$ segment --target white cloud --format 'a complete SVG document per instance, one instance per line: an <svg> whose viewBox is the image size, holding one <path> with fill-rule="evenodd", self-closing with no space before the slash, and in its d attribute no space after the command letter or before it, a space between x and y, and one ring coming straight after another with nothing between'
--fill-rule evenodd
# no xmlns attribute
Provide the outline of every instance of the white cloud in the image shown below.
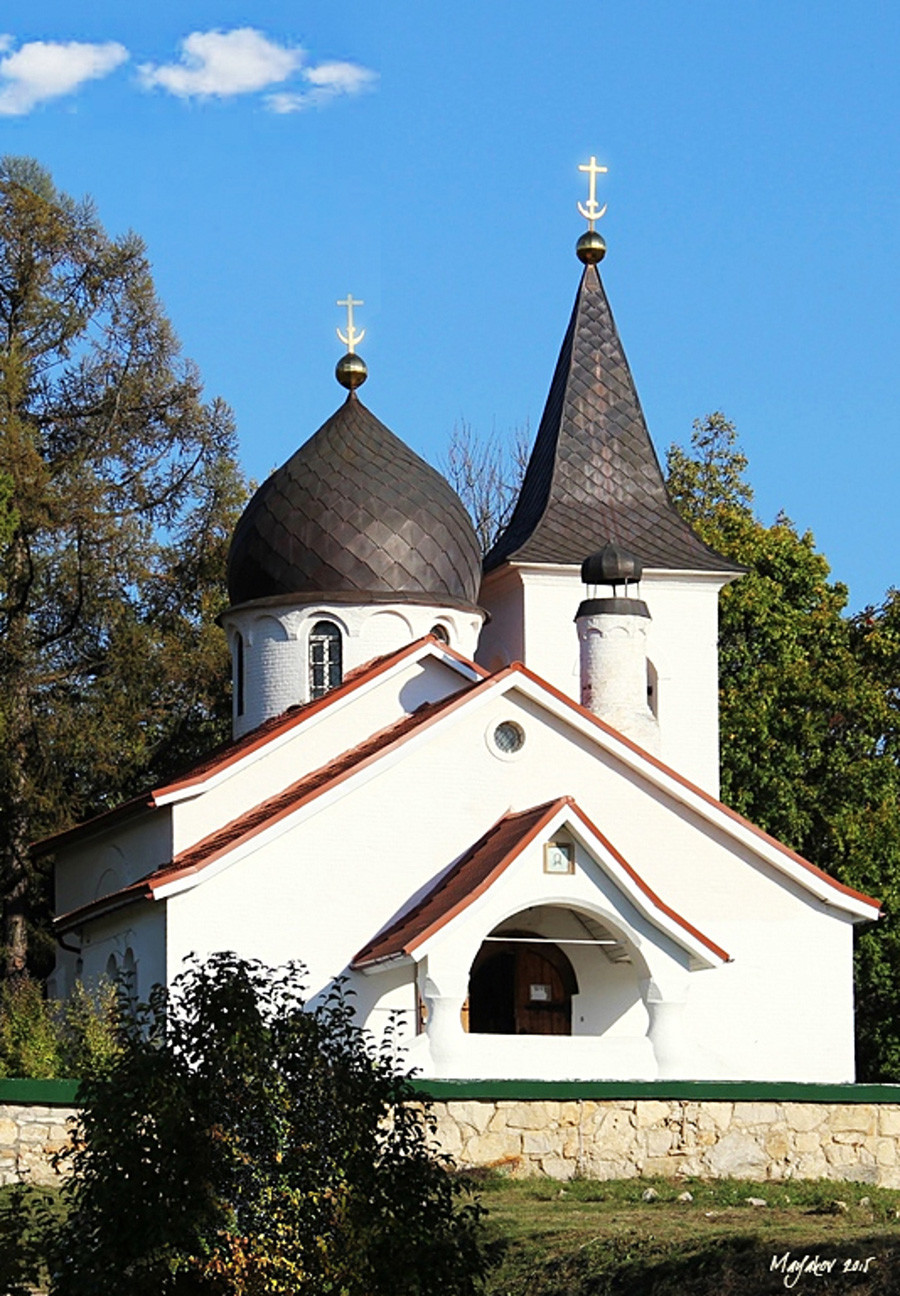
<svg viewBox="0 0 900 1296"><path fill-rule="evenodd" d="M332 61L304 68L301 75L311 88L305 91L276 93L267 97L267 105L272 111L282 114L294 112L321 105L341 95L351 96L374 89L378 77L376 73L357 64L343 61Z"/></svg>
<svg viewBox="0 0 900 1296"><path fill-rule="evenodd" d="M333 61L305 69L303 75L312 85L326 91L331 95L344 94L353 95L370 88L377 78L375 73L359 65L348 62Z"/></svg>
<svg viewBox="0 0 900 1296"><path fill-rule="evenodd" d="M180 62L158 66L146 64L140 68L142 83L148 87L159 86L180 97L224 97L255 92L285 80L301 66L305 56L303 50L279 45L269 40L258 30L246 27L225 31L193 32L182 41Z"/></svg>
<svg viewBox="0 0 900 1296"><path fill-rule="evenodd" d="M39 103L71 93L87 81L104 77L129 58L128 51L118 42L95 43L34 41L22 45L20 49L0 59L0 115L24 115ZM12 42L11 36L3 35L0 39L0 52L8 50Z"/></svg>

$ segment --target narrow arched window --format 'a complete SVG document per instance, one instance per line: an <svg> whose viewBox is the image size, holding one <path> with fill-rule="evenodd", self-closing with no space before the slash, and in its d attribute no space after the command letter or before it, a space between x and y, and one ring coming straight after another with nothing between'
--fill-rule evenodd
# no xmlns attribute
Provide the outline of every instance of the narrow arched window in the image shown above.
<svg viewBox="0 0 900 1296"><path fill-rule="evenodd" d="M340 684L342 679L342 643L340 630L333 622L319 621L313 626L309 640L309 690L311 699L319 698L330 689Z"/></svg>
<svg viewBox="0 0 900 1296"><path fill-rule="evenodd" d="M647 669L647 701L648 707L654 716L658 718L659 697L658 694L659 688L658 677L658 673L652 661L648 658L646 663Z"/></svg>
<svg viewBox="0 0 900 1296"><path fill-rule="evenodd" d="M244 714L245 704L244 681L244 642L242 634L237 633L235 637L234 670L234 687L236 715L241 718Z"/></svg>

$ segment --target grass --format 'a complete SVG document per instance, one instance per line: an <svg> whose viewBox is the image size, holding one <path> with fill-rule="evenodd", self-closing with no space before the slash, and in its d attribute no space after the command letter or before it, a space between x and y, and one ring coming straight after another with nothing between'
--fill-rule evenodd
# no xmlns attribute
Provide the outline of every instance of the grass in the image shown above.
<svg viewBox="0 0 900 1296"><path fill-rule="evenodd" d="M757 1184L745 1181L638 1179L605 1182L587 1181L514 1180L492 1173L477 1176L478 1191L488 1211L488 1229L502 1257L487 1285L487 1296L772 1296L783 1292L894 1296L900 1289L900 1192L858 1184L811 1181ZM786 1255L795 1263L806 1257L835 1262L830 1272L771 1270L772 1260ZM0 1218L15 1197L11 1189L1 1189ZM4 1241L0 1227L0 1276L4 1278ZM766 1206L747 1205L749 1196L763 1199ZM649 1188L658 1195L651 1201L642 1200ZM692 1201L677 1200L688 1191Z"/></svg>
<svg viewBox="0 0 900 1296"><path fill-rule="evenodd" d="M489 1229L500 1245L503 1257L488 1286L489 1296L767 1296L779 1292L853 1293L857 1296L894 1296L900 1285L900 1192L853 1184L820 1181L756 1184L744 1181L650 1180L553 1182L544 1180L514 1181L486 1175L480 1185L482 1201L489 1211ZM786 1268L806 1257L819 1259L818 1272ZM772 1261L790 1253L783 1269L772 1269ZM765 1206L747 1205L747 1197L763 1198ZM650 1188L658 1195L652 1202L641 1198ZM688 1191L692 1201L677 1200Z"/></svg>

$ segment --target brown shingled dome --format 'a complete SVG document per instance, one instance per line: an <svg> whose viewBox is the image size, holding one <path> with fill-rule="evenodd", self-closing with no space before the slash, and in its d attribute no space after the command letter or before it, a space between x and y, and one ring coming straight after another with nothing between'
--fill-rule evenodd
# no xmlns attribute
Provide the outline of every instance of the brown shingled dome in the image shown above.
<svg viewBox="0 0 900 1296"><path fill-rule="evenodd" d="M334 596L345 601L357 595L383 600L474 605L480 584L481 562L477 538L465 507L445 479L394 435L353 394L302 447L255 492L234 532L228 562L229 594L233 605L268 597Z"/></svg>

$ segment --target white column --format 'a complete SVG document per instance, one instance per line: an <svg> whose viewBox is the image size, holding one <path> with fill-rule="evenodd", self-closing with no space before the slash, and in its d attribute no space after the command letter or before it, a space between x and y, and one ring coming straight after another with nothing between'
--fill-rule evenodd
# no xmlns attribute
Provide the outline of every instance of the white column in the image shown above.
<svg viewBox="0 0 900 1296"><path fill-rule="evenodd" d="M676 1078L691 1079L702 1078L692 1074L693 1066L689 1044L684 1025L684 1011L688 987L671 984L664 987L652 980L641 982L641 992L649 1017L647 1035L652 1045L657 1064L659 1078Z"/></svg>
<svg viewBox="0 0 900 1296"><path fill-rule="evenodd" d="M435 1077L453 1078L465 1072L461 1068L461 1057L465 1047L466 1035L462 1025L461 1013L467 992L467 977L451 974L438 978L430 969L422 984L422 991L428 1011L426 1029Z"/></svg>

